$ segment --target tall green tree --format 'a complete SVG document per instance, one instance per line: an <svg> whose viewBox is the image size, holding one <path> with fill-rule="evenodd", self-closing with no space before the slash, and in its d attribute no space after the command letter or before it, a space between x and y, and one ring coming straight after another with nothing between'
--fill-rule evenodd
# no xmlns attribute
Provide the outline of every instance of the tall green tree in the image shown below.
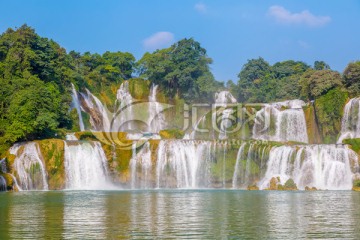
<svg viewBox="0 0 360 240"><path fill-rule="evenodd" d="M300 81L301 93L302 97L306 99L313 100L325 94L332 89L343 86L341 76L338 72L330 70L309 70L303 74Z"/></svg>
<svg viewBox="0 0 360 240"><path fill-rule="evenodd" d="M141 77L148 79L156 84L170 97L178 96L183 98L189 102L209 98L221 84L216 82L210 70L209 66L212 62L212 59L207 56L205 49L200 46L200 43L191 38L189 39L183 39L174 44L169 48L158 50L152 53L145 53L138 63L138 72Z"/></svg>
<svg viewBox="0 0 360 240"><path fill-rule="evenodd" d="M349 63L345 69L343 74L344 84L348 89L351 95L355 96L359 96L360 94L360 61L355 62Z"/></svg>
<svg viewBox="0 0 360 240"><path fill-rule="evenodd" d="M271 65L262 58L260 57L257 59L252 59L247 62L242 68L238 76L239 77L238 86L239 88L237 98L242 102L248 101L252 102L256 102L259 100L256 96L257 92L256 88L259 88L259 84L263 84L265 77L270 79L271 75Z"/></svg>

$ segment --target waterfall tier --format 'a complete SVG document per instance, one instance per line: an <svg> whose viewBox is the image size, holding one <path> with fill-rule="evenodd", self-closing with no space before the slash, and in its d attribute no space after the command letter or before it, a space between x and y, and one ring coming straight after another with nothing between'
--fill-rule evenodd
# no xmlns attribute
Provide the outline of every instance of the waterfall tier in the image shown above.
<svg viewBox="0 0 360 240"><path fill-rule="evenodd" d="M279 178L281 184L284 184L289 178L293 179L299 189L305 189L305 187L314 187L318 189L338 190L351 189L354 175L353 173L358 171L358 158L356 154L346 146L338 145L309 145L305 146L287 146L275 147L271 149L267 163L267 169L265 174L259 185L260 189L265 189L269 187L270 180L274 177Z"/></svg>
<svg viewBox="0 0 360 240"><path fill-rule="evenodd" d="M23 190L48 190L47 174L42 158L43 160L38 144L34 142L29 142L25 144L16 144L10 149L10 153L16 156L14 162L13 166L19 187Z"/></svg>
<svg viewBox="0 0 360 240"><path fill-rule="evenodd" d="M168 188L172 187L181 188L192 188L207 187L210 183L210 164L212 160L212 149L213 145L211 142L201 141L167 141L161 140L159 146L157 155L156 176L157 180L156 184L157 188Z"/></svg>
<svg viewBox="0 0 360 240"><path fill-rule="evenodd" d="M65 141L64 154L64 161L66 176L66 188L73 190L82 190L107 189L111 187L108 177L107 162L105 154L99 142L77 142L71 141L69 142Z"/></svg>
<svg viewBox="0 0 360 240"><path fill-rule="evenodd" d="M341 128L341 132L340 136L338 140L338 143L342 143L343 140L349 138L360 138L360 98L353 98L345 105L344 112L342 120Z"/></svg>
<svg viewBox="0 0 360 240"><path fill-rule="evenodd" d="M0 193L2 191L6 191L7 189L7 185L6 181L4 177L0 175Z"/></svg>
<svg viewBox="0 0 360 240"><path fill-rule="evenodd" d="M72 87L72 95L71 93L72 99L72 107L76 109L78 116L79 121L79 125L80 131L84 131L85 129L83 120L81 110L81 106L78 94L76 90L74 85L72 84L71 83Z"/></svg>
<svg viewBox="0 0 360 240"><path fill-rule="evenodd" d="M269 104L265 104L265 105L261 110L256 113L255 121L253 129L253 138L256 139L284 142L289 141L308 143L308 138L306 125L305 116L304 112L302 108L305 104L302 100L293 100L292 101L288 101Z"/></svg>

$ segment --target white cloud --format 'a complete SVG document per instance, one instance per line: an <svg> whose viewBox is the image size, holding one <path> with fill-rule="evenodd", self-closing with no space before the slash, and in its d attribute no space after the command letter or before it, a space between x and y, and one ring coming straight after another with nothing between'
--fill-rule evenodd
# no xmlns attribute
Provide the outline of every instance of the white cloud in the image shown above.
<svg viewBox="0 0 360 240"><path fill-rule="evenodd" d="M206 13L207 11L207 6L205 4L201 3L197 3L196 5L195 3L194 9L200 13Z"/></svg>
<svg viewBox="0 0 360 240"><path fill-rule="evenodd" d="M319 27L324 25L330 22L331 18L328 16L316 16L307 10L297 13L292 13L288 10L281 6L271 6L269 9L268 14L272 17L274 17L277 22L287 24L303 24L307 25L311 27Z"/></svg>
<svg viewBox="0 0 360 240"><path fill-rule="evenodd" d="M155 50L161 48L166 47L172 43L174 42L174 34L170 32L158 32L143 40L143 45L145 49L151 51L151 50Z"/></svg>

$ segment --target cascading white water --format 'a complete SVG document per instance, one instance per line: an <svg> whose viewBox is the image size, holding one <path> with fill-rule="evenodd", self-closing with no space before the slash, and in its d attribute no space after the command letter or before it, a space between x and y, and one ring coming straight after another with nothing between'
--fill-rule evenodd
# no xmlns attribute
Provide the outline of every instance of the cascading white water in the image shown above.
<svg viewBox="0 0 360 240"><path fill-rule="evenodd" d="M64 161L66 177L66 188L73 190L80 190L84 189L89 190L104 189L108 189L113 186L108 182L108 177L107 162L105 154L99 142L83 142L65 141L64 155Z"/></svg>
<svg viewBox="0 0 360 240"><path fill-rule="evenodd" d="M4 177L0 175L0 191L6 191L7 185L6 181Z"/></svg>
<svg viewBox="0 0 360 240"><path fill-rule="evenodd" d="M343 143L341 142L345 139L352 138L360 138L360 98L353 98L345 105L343 117L342 119L341 132L340 136L338 140L338 143Z"/></svg>
<svg viewBox="0 0 360 240"><path fill-rule="evenodd" d="M48 190L47 175L38 144L34 142L29 142L25 144L16 144L10 148L10 153L16 156L14 162L13 167L18 180L17 182L22 190Z"/></svg>
<svg viewBox="0 0 360 240"><path fill-rule="evenodd" d="M237 154L234 172L232 182L232 188L245 188L250 185L254 184L254 180L258 177L262 176L262 170L266 164L267 158L266 154L269 150L269 146L259 144L255 142L243 142L240 146ZM254 173L253 169L256 163L258 167L258 173Z"/></svg>
<svg viewBox="0 0 360 240"><path fill-rule="evenodd" d="M210 162L212 161L211 150L212 142L198 141L174 140L167 141L161 140L159 146L158 151L156 171L157 181L157 188L169 188L173 187L182 188L190 188L207 187L210 182Z"/></svg>
<svg viewBox="0 0 360 240"><path fill-rule="evenodd" d="M132 148L133 154L132 159L131 159L129 164L131 175L131 188L134 189L146 189L154 186L150 183L150 181L152 177L152 163L151 156L150 143L149 142L145 142L143 146L141 146L141 148L137 154L137 144L136 140L133 144Z"/></svg>
<svg viewBox="0 0 360 240"><path fill-rule="evenodd" d="M236 103L237 101L229 91L222 91L215 93L215 103L221 104L222 102L222 104L231 103Z"/></svg>
<svg viewBox="0 0 360 240"><path fill-rule="evenodd" d="M230 119L231 114L233 114L233 109L225 109L222 113L222 115L220 125L220 132L218 138L221 140L227 139L227 130L230 126L231 128L232 123Z"/></svg>
<svg viewBox="0 0 360 240"><path fill-rule="evenodd" d="M133 114L133 109L132 104L134 101L129 91L129 86L128 81L124 81L120 86L117 92L117 97L114 112L109 111L107 107L94 95L86 88L86 94L80 93L83 99L82 103L82 107L90 116L90 123L93 131L110 132L116 132L128 130L134 130L134 126L132 126Z"/></svg>
<svg viewBox="0 0 360 240"><path fill-rule="evenodd" d="M134 130L134 126L133 126L131 121L134 120L133 105L134 100L129 90L129 83L130 82L126 81L121 84L121 85L117 92L117 100L116 100L119 104L117 109L114 114L113 119L112 131L116 132L119 131L130 130Z"/></svg>
<svg viewBox="0 0 360 240"><path fill-rule="evenodd" d="M227 129L232 126L231 116L234 112L234 110L230 107L234 107L232 106L229 107L231 108L227 108L229 104L233 104L238 102L237 101L232 95L229 91L222 91L220 92L215 93L215 106L219 106L223 108L225 108L221 110L221 114L219 124L220 128L218 129L220 130L219 135L219 139L222 140L227 139ZM217 113L213 113L212 117L213 117L213 121L217 122L215 118L217 118Z"/></svg>
<svg viewBox="0 0 360 240"><path fill-rule="evenodd" d="M72 88L72 104L73 106L76 110L78 115L80 131L84 131L85 129L83 120L81 111L81 107L79 99L78 94L73 84L71 84Z"/></svg>
<svg viewBox="0 0 360 240"><path fill-rule="evenodd" d="M305 116L302 106L306 106L304 102L300 100L290 100L292 101L278 102L279 103L265 104L261 110L257 112L253 129L253 138L257 139L275 141L294 141L299 142L308 143L308 139Z"/></svg>
<svg viewBox="0 0 360 240"><path fill-rule="evenodd" d="M90 123L92 127L92 130L97 131L110 132L111 130L111 125L112 115L110 111L103 105L99 99L95 96L87 89L86 90L86 94L82 93L80 93L82 97L83 101L83 106L82 106L85 111L89 113L90 117Z"/></svg>
<svg viewBox="0 0 360 240"><path fill-rule="evenodd" d="M68 135L67 133L65 137L67 141L77 141L78 140L76 136L75 137L75 133L69 133Z"/></svg>
<svg viewBox="0 0 360 240"><path fill-rule="evenodd" d="M0 176L0 191L6 191L7 184L5 179L1 174ZM6 159L2 159L1 161L0 159L0 174L2 173L6 173L7 171L5 160Z"/></svg>
<svg viewBox="0 0 360 240"><path fill-rule="evenodd" d="M185 140L196 139L196 135L197 131L202 131L199 128L200 125L204 125L206 120L206 115L203 115L197 122L193 127L193 129L190 133L186 133L183 138Z"/></svg>
<svg viewBox="0 0 360 240"><path fill-rule="evenodd" d="M157 100L156 95L157 95L158 85L153 84L150 90L149 99L149 107L148 112L149 110L148 127L148 131L152 133L158 133L160 130L164 129L165 123L165 119L163 113L162 114L163 109L161 105Z"/></svg>
<svg viewBox="0 0 360 240"><path fill-rule="evenodd" d="M336 145L310 145L304 146L288 146L274 147L271 149L269 159L267 165L267 170L264 177L258 184L260 189L268 189L271 178L276 177L280 177L280 183L284 184L289 178L293 179L299 189L304 189L306 186L311 187L316 187L317 189L340 190L348 190L352 188L352 182L354 175L352 168L357 169L358 167L358 160L356 154L346 146Z"/></svg>
<svg viewBox="0 0 360 240"><path fill-rule="evenodd" d="M7 159L3 158L5 159L1 159L0 162L0 172L5 173L7 172L6 162L4 161Z"/></svg>

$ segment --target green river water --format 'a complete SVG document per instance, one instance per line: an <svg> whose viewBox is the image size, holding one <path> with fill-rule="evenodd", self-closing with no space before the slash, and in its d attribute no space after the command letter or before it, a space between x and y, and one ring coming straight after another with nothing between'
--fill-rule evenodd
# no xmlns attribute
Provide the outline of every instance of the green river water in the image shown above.
<svg viewBox="0 0 360 240"><path fill-rule="evenodd" d="M59 191L37 192L16 192L0 193L0 239L307 239L311 238L360 239L360 193L349 191L322 191L308 192L300 191L292 192L270 191L214 190L150 190L148 191Z"/></svg>

